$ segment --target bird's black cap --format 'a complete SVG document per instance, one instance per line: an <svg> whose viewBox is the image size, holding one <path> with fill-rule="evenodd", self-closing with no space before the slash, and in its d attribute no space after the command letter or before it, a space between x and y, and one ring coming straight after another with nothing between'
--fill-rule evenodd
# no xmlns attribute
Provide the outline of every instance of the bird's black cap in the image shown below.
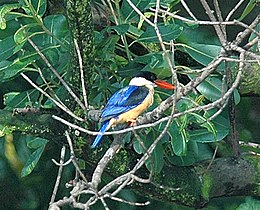
<svg viewBox="0 0 260 210"><path fill-rule="evenodd" d="M143 71L139 72L136 76L137 77L142 77L152 82L153 82L158 79L157 78L156 74L153 73L148 71Z"/></svg>

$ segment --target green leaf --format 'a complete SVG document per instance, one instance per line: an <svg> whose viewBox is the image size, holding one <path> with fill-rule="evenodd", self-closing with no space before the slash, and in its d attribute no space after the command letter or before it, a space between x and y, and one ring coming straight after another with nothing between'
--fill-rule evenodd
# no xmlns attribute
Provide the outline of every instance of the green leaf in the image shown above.
<svg viewBox="0 0 260 210"><path fill-rule="evenodd" d="M192 142L196 143L197 145L197 152L195 156L195 161L198 162L205 160L207 160L212 159L213 155L213 151L214 152L211 146L212 145L197 142L191 141Z"/></svg>
<svg viewBox="0 0 260 210"><path fill-rule="evenodd" d="M190 139L193 141L204 143L214 142L219 141L225 138L229 133L230 127L229 120L224 117L220 115L218 116L212 120L213 125L214 123L215 130L215 134L211 132L207 129L203 129L205 128L189 131L189 133Z"/></svg>
<svg viewBox="0 0 260 210"><path fill-rule="evenodd" d="M193 141L204 143L215 142L222 140L224 137L228 135L229 131L230 130L222 130L218 132L216 136L214 136L214 134L210 132L206 129L198 129L189 132L190 138Z"/></svg>
<svg viewBox="0 0 260 210"><path fill-rule="evenodd" d="M211 33L208 29L204 29L204 28L199 27L194 29L186 28L185 28L182 34L178 37L177 41L184 44L182 46L180 43L181 49L182 49L186 52L195 60L199 63L205 66L207 66L219 53L221 49L222 48L218 38L215 33Z"/></svg>
<svg viewBox="0 0 260 210"><path fill-rule="evenodd" d="M21 176L24 177L30 174L33 170L37 164L43 152L48 141L48 140L40 138L36 138L34 139L30 138L28 139L27 140L27 144L32 148L36 148L36 150L32 153L27 161L24 166L21 173Z"/></svg>
<svg viewBox="0 0 260 210"><path fill-rule="evenodd" d="M45 146L41 147L35 150L31 155L25 164L22 170L21 175L23 177L24 177L28 175L32 172L39 160L44 150Z"/></svg>
<svg viewBox="0 0 260 210"><path fill-rule="evenodd" d="M162 169L164 164L164 158L163 160L164 154L164 150L162 145L162 141L159 141L149 158L145 163L146 166L149 171L152 171L159 174ZM158 133L153 130L146 135L139 135L140 139L142 140L143 146L136 140L133 145L135 151L139 154L144 154L146 151L151 145L155 139L155 134Z"/></svg>
<svg viewBox="0 0 260 210"><path fill-rule="evenodd" d="M107 28L109 30L107 31L114 30L116 31L118 35L121 35L126 34L129 29L129 24L121 24L119 25L111 26Z"/></svg>
<svg viewBox="0 0 260 210"><path fill-rule="evenodd" d="M51 64L51 65L55 67L59 65L57 64L60 64L59 56L59 52L58 48L53 48L55 49L50 49L45 52L44 54L47 59Z"/></svg>
<svg viewBox="0 0 260 210"><path fill-rule="evenodd" d="M115 56L114 54L115 48L117 43L120 38L120 36L116 35L112 35L102 41L102 42L98 44L97 48L97 52L104 52L106 53L101 53L96 56L105 61L111 61L114 57Z"/></svg>
<svg viewBox="0 0 260 210"><path fill-rule="evenodd" d="M187 154L184 156L175 156L177 155L169 156L167 157L170 163L171 163L178 166L190 166L197 162L199 162L205 160L211 159L213 154L212 148L207 144L199 143L193 141L189 141L187 145Z"/></svg>
<svg viewBox="0 0 260 210"><path fill-rule="evenodd" d="M139 19L139 16L135 11L128 3L126 0L123 0L121 8L121 12L125 22L128 22L134 19ZM141 11L143 11L149 3L151 1L147 0L131 0L131 1L135 6L136 7Z"/></svg>
<svg viewBox="0 0 260 210"><path fill-rule="evenodd" d="M238 89L235 89L233 95L234 93L234 97L235 105L239 104L241 97L240 99L240 95Z"/></svg>
<svg viewBox="0 0 260 210"><path fill-rule="evenodd" d="M164 165L164 158L163 160L164 154L164 150L162 145L162 141L159 141L156 146L154 150L151 155L145 163L148 170L151 171L156 172L154 173L159 174L162 169Z"/></svg>
<svg viewBox="0 0 260 210"><path fill-rule="evenodd" d="M189 42L189 45L184 45L183 47L184 51L188 53L191 57L199 63L205 66L207 66L213 59L219 55L221 48L222 50L221 46L209 44L201 44L193 42Z"/></svg>
<svg viewBox="0 0 260 210"><path fill-rule="evenodd" d="M28 147L32 149L37 149L45 146L48 142L48 140L38 137L34 138L28 137L27 139L26 137L26 142Z"/></svg>
<svg viewBox="0 0 260 210"><path fill-rule="evenodd" d="M35 23L30 23L32 24L28 24L21 27L16 31L14 35L14 39L17 45L18 43L18 45L21 44L26 41L29 35L28 33L30 29L35 27L39 24Z"/></svg>
<svg viewBox="0 0 260 210"><path fill-rule="evenodd" d="M216 131L215 127L213 123L208 121L207 118L204 117L196 113L190 113L190 115L194 116L196 120L197 123L202 127L206 128L208 131L208 132L212 133L215 138L216 138Z"/></svg>
<svg viewBox="0 0 260 210"><path fill-rule="evenodd" d="M167 25L160 25L158 26L160 34L161 34L163 41L170 42L168 41L174 40L178 37L179 37L182 32L183 28L175 24L171 24ZM156 33L154 27L150 26L148 26L145 32L136 40L137 42L148 43L159 43L159 41Z"/></svg>
<svg viewBox="0 0 260 210"><path fill-rule="evenodd" d="M134 62L142 64L157 63L162 62L163 57L161 52L153 52L155 53L150 53L140 56L136 57L134 60Z"/></svg>
<svg viewBox="0 0 260 210"><path fill-rule="evenodd" d="M30 64L34 63L36 60L40 58L37 52L30 52L27 54L14 60L12 63L8 61L4 61L0 62L0 83L7 81L14 78L14 77L18 76L21 72L36 71L35 69L30 67ZM54 49L60 46L51 46L40 50L43 52L43 53L49 50L50 50Z"/></svg>
<svg viewBox="0 0 260 210"><path fill-rule="evenodd" d="M257 4L258 2L259 4L259 0L250 0L246 7L241 15L238 20L241 21L249 14L250 14L250 12L254 9Z"/></svg>
<svg viewBox="0 0 260 210"><path fill-rule="evenodd" d="M67 23L66 19L64 15L49 15L43 19L44 24L53 35L55 37L45 34L42 39L42 46L46 45L47 44L51 44L55 45L56 44L61 44L54 38L56 38L67 44L68 44L69 35L70 35L69 31L68 30Z"/></svg>
<svg viewBox="0 0 260 210"><path fill-rule="evenodd" d="M13 133L15 129L9 126L4 126L0 124L0 138L5 136L6 135Z"/></svg>
<svg viewBox="0 0 260 210"><path fill-rule="evenodd" d="M133 135L129 132L127 133L126 134L123 139L124 144L127 144L131 142L131 135Z"/></svg>
<svg viewBox="0 0 260 210"><path fill-rule="evenodd" d="M171 8L180 2L180 0L161 0L160 2L160 6L164 8L169 8L169 9ZM147 9L152 8L150 7L154 7L156 6L156 2L158 1L155 0L151 0L149 4L146 8Z"/></svg>
<svg viewBox="0 0 260 210"><path fill-rule="evenodd" d="M154 53L149 53L142 56L139 56L134 59L134 62L146 65L146 66L142 68L142 71L150 71L154 73L159 77L157 78L162 78L171 77L171 71L170 71L168 62L165 60L162 52L152 52Z"/></svg>
<svg viewBox="0 0 260 210"><path fill-rule="evenodd" d="M6 59L7 59L13 55L13 51L16 45L14 41L14 40L13 36L9 36L2 40L0 40L0 55L1 61L2 61Z"/></svg>
<svg viewBox="0 0 260 210"><path fill-rule="evenodd" d="M188 141L186 132L184 129L180 129L181 126L177 125L176 121L173 121L171 126L169 130L168 129L168 133L171 138L171 143L172 149L175 155L180 156L186 155L187 151L187 141Z"/></svg>
<svg viewBox="0 0 260 210"><path fill-rule="evenodd" d="M4 61L0 62L0 82L4 82L13 78L22 72L27 71L35 71L35 69L29 68L26 67L31 64L35 61L35 58L33 57L31 57L26 59L20 60L20 58L15 59L11 64L7 62ZM4 66L2 66L2 62L3 63L7 64Z"/></svg>
<svg viewBox="0 0 260 210"><path fill-rule="evenodd" d="M33 104L30 103L36 102L39 96L39 92L35 89L32 90L30 90L19 93L20 92L10 92L4 95L4 104L6 105L5 109L7 110L11 110L14 108L23 108L27 106L28 105L32 106Z"/></svg>
<svg viewBox="0 0 260 210"><path fill-rule="evenodd" d="M6 28L5 29L0 31L0 40L2 40L10 36L11 37L13 37L14 33L20 28L20 24L18 20L17 22L17 19L10 19L10 20L8 19L6 24ZM18 19L21 20L21 19L22 18Z"/></svg>
<svg viewBox="0 0 260 210"><path fill-rule="evenodd" d="M36 1L38 0L33 0L32 2L31 0L33 7L34 7L37 14L37 15L42 16L45 14L47 6L46 1L47 0L40 0Z"/></svg>
<svg viewBox="0 0 260 210"><path fill-rule="evenodd" d="M33 0L27 1L23 0L19 0L20 4L23 5L23 8L26 13L27 14L31 16L37 15L37 18L39 18L43 16L46 10L47 4L46 5L46 0Z"/></svg>
<svg viewBox="0 0 260 210"><path fill-rule="evenodd" d="M213 102L221 98L224 92L225 93L227 91L227 87L226 82L223 83L219 76L211 75L211 76L207 78L201 83L197 86L197 90L203 95L210 101ZM238 104L240 101L240 96L237 90L235 90L234 93L235 100L235 104ZM190 75L188 75L192 78L196 78L194 76Z"/></svg>
<svg viewBox="0 0 260 210"><path fill-rule="evenodd" d="M245 202L245 203L240 204L238 208L235 209L237 210L256 210L260 209L260 200L254 199L251 197L246 197Z"/></svg>
<svg viewBox="0 0 260 210"><path fill-rule="evenodd" d="M137 72L141 71L141 70L143 67L143 65L141 65L133 61L129 61L127 65L122 68L118 69L118 75L121 77L128 77L130 75L136 75L137 73Z"/></svg>
<svg viewBox="0 0 260 210"><path fill-rule="evenodd" d="M215 127L215 128L217 131L218 132L220 130L229 130L230 128L230 123L229 119L221 115L219 115L211 121L214 123ZM214 113L216 112L211 112Z"/></svg>
<svg viewBox="0 0 260 210"><path fill-rule="evenodd" d="M144 150L142 146L140 145L139 141L136 140L135 142L134 140L133 147L136 153L141 154L143 154Z"/></svg>
<svg viewBox="0 0 260 210"><path fill-rule="evenodd" d="M0 29L4 30L6 27L6 18L5 16L11 11L15 9L17 9L21 7L20 4L6 4L0 7Z"/></svg>
<svg viewBox="0 0 260 210"><path fill-rule="evenodd" d="M5 94L3 98L4 98L4 104L5 106L9 106L9 104L18 94L19 96L19 92L10 92L6 94Z"/></svg>
<svg viewBox="0 0 260 210"><path fill-rule="evenodd" d="M223 94L227 89L226 83L222 84L222 80L217 76L211 76L207 78L199 85L197 86L197 90L203 95L210 101L213 102L221 98ZM196 78L192 76L191 76L191 78Z"/></svg>

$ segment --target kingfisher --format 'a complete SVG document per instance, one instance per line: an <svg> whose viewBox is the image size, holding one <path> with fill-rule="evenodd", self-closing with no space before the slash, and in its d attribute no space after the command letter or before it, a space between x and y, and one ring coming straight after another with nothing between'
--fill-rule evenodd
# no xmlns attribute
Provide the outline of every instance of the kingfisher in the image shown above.
<svg viewBox="0 0 260 210"><path fill-rule="evenodd" d="M92 144L92 148L96 148L100 143L103 136L105 132L111 128L111 127L121 123L127 123L131 126L135 125L137 117L152 105L154 92L154 87L158 87L171 90L175 89L175 86L167 82L162 80L158 80L156 75L153 72L143 71L135 77L131 79L129 85L119 90L113 94L102 111L100 116L101 126L98 134Z"/></svg>

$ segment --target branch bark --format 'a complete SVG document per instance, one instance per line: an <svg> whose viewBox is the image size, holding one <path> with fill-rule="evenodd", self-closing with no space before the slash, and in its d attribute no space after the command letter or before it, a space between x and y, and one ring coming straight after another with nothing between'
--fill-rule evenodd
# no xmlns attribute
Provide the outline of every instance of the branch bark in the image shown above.
<svg viewBox="0 0 260 210"><path fill-rule="evenodd" d="M0 110L0 125L9 129L13 131L24 133L34 136L41 137L46 139L55 141L60 143L62 142L66 142L66 139L63 134L66 128L67 127L63 124L58 122L52 118L52 114L30 113L29 113L25 115L13 115L13 113L9 111L5 110Z"/></svg>
<svg viewBox="0 0 260 210"><path fill-rule="evenodd" d="M227 158L217 158L212 164L209 170L205 172L208 165L208 161L206 162L200 163L193 167L184 167L168 166L164 168L160 174L156 177L154 181L159 181L158 186L155 186L151 184L147 185L138 185L137 191L152 198L169 202L176 202L181 204L198 208L204 205L212 198L223 196L251 196L255 195L259 197L260 193L257 187L259 180L259 167L257 167L258 157L254 156L248 156L246 157L237 159ZM180 188L180 190L174 190L174 188ZM163 187L157 187L162 185Z"/></svg>

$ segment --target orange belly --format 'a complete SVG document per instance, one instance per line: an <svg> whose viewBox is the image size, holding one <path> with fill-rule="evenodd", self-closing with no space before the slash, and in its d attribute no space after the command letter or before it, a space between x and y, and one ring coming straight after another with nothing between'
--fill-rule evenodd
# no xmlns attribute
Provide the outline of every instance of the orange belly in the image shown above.
<svg viewBox="0 0 260 210"><path fill-rule="evenodd" d="M145 100L142 103L136 107L120 115L119 116L117 119L115 118L112 119L113 123L111 124L115 125L121 123L127 122L137 118L140 114L144 112L148 107L152 105L153 101L153 93L149 93Z"/></svg>

